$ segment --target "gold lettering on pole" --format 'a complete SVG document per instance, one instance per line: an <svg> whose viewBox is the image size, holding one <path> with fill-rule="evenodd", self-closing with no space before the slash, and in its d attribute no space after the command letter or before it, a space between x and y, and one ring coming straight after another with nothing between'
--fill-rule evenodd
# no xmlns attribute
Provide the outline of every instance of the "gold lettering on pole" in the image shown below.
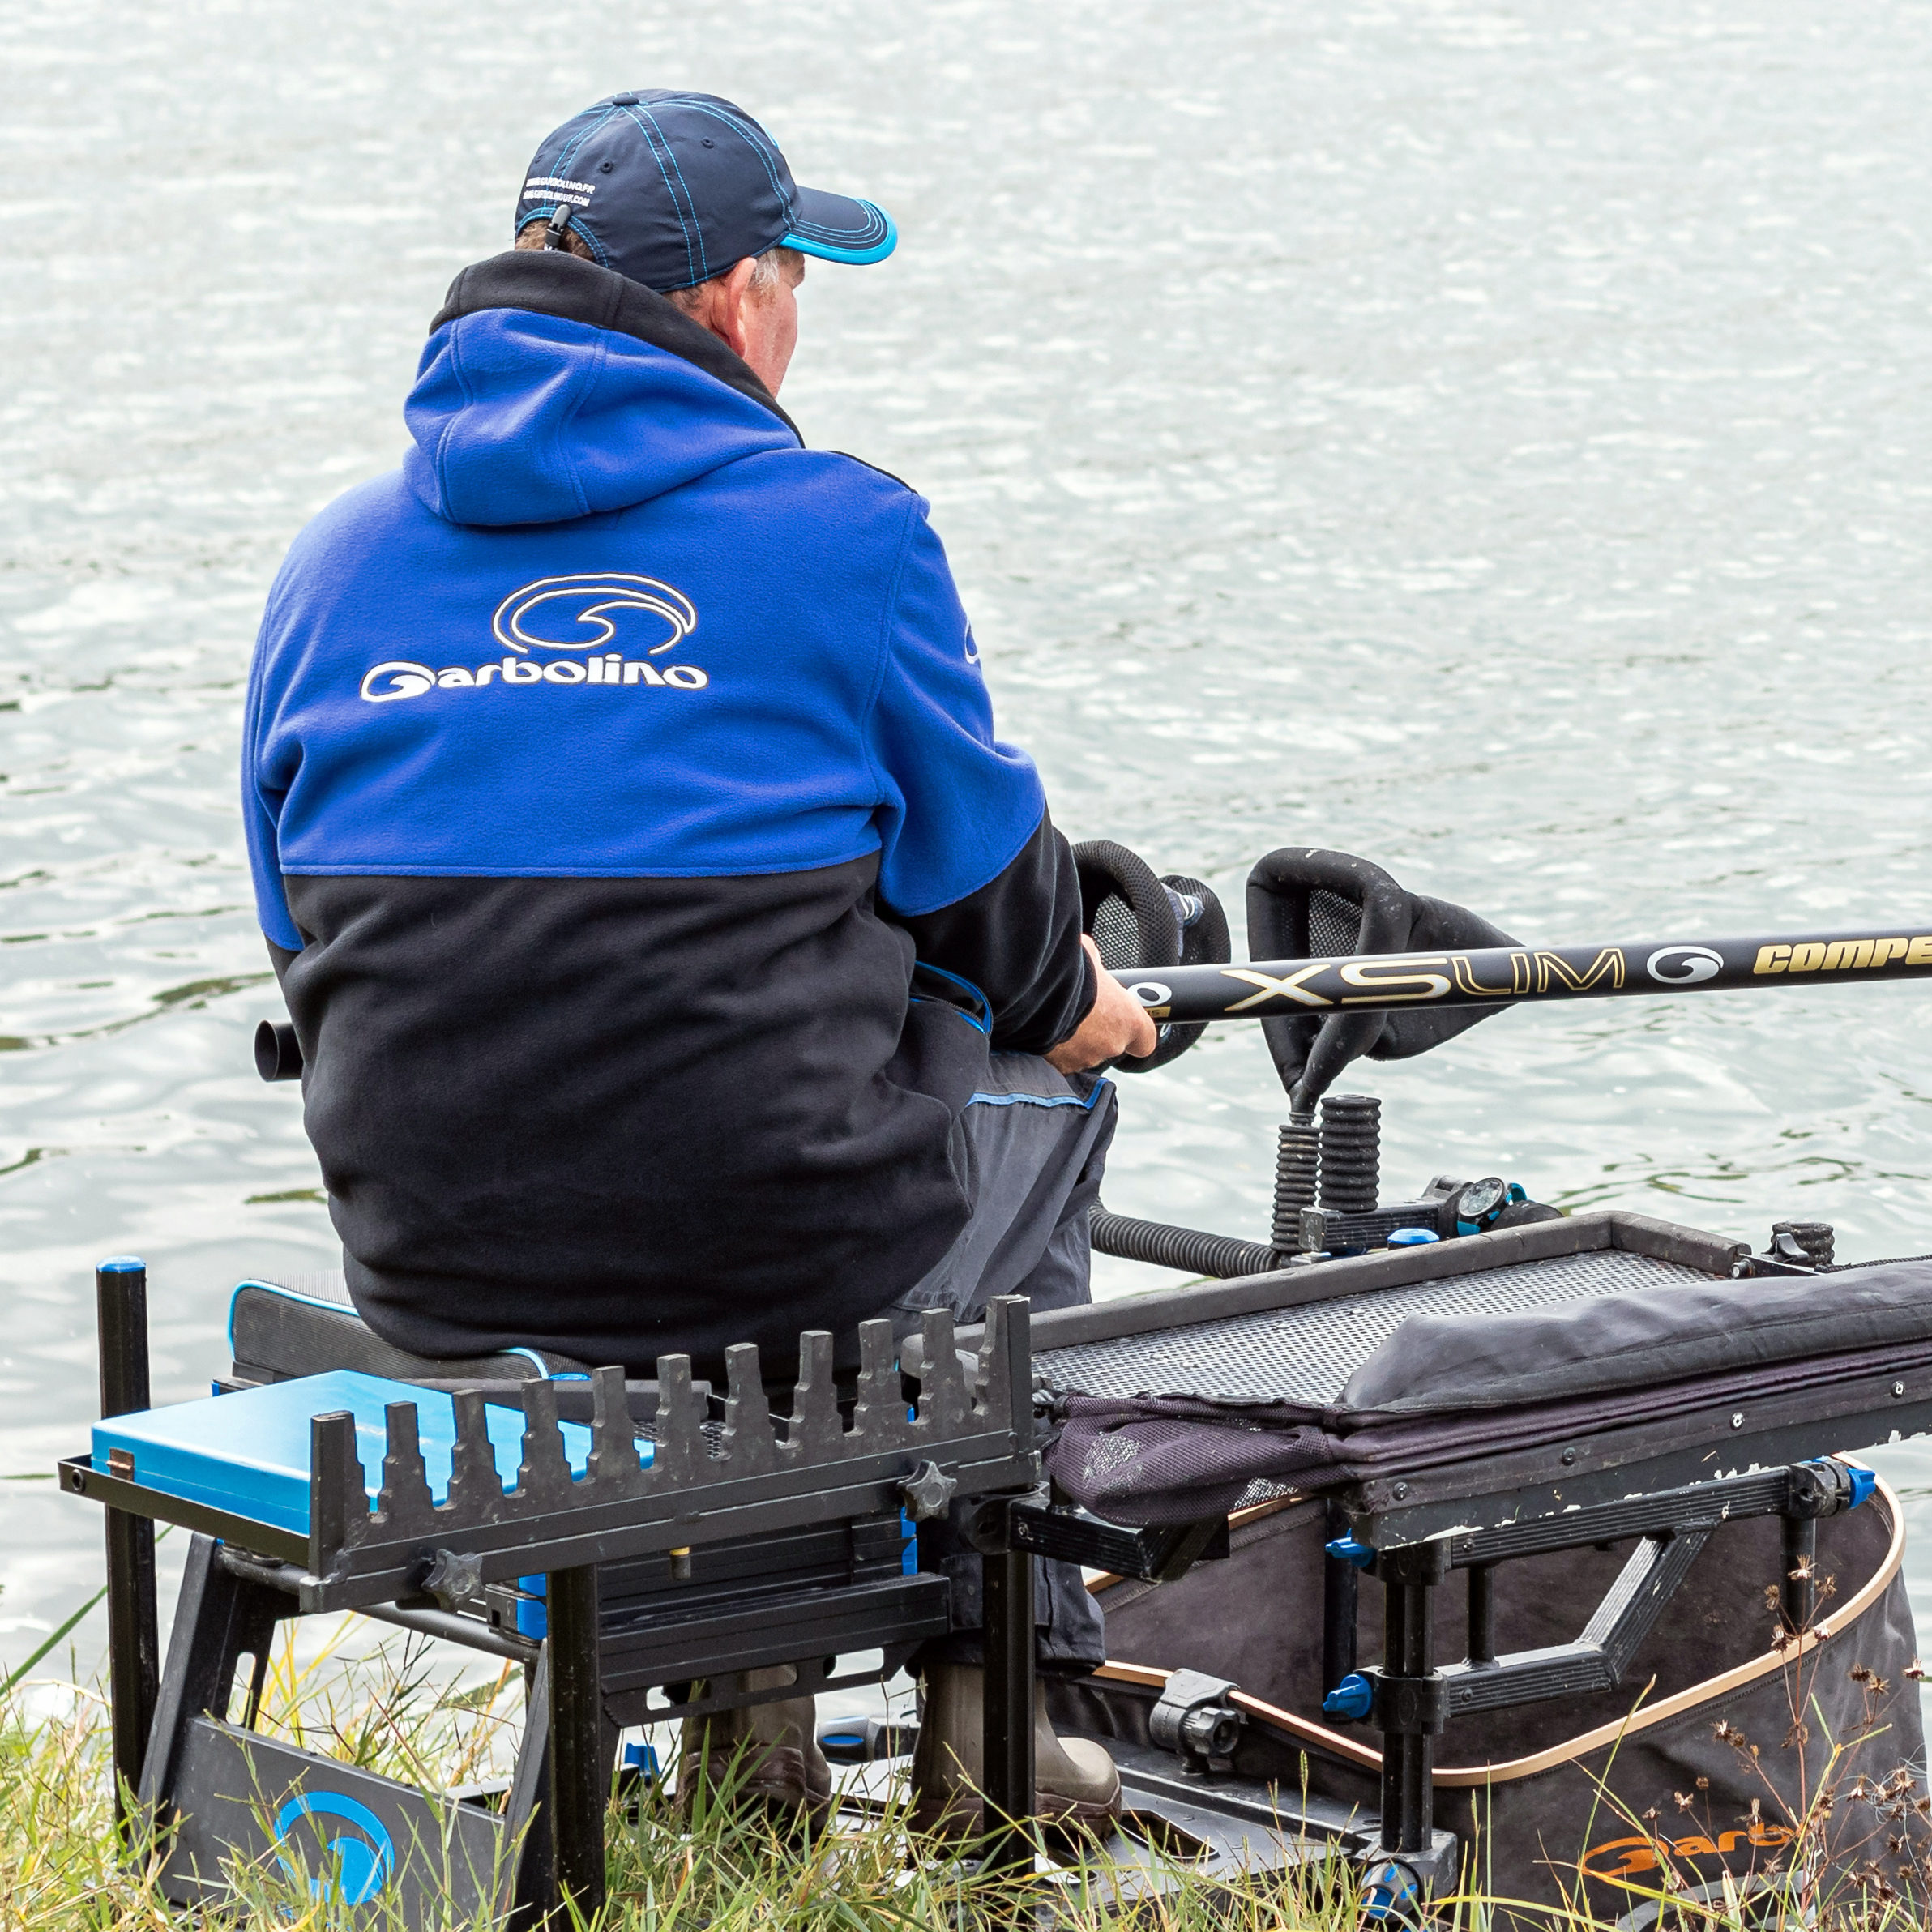
<svg viewBox="0 0 1932 1932"><path fill-rule="evenodd" d="M1302 983L1310 977L1329 969L1333 962L1319 960L1303 966L1293 973L1280 977L1245 968L1223 968L1223 976L1255 985L1262 990L1222 1009L1225 1014L1233 1014L1253 1008L1272 998L1281 998L1311 1007L1331 1007L1336 1002L1307 990Z"/></svg>
<svg viewBox="0 0 1932 1932"><path fill-rule="evenodd" d="M1361 994L1344 996L1340 1002L1342 1006L1389 1000L1419 1001L1439 999L1450 991L1451 981L1443 974L1412 969L1450 963L1445 955L1412 955L1399 963L1369 960L1343 964L1339 972L1344 983L1370 990ZM1417 990L1396 990L1410 986Z"/></svg>
<svg viewBox="0 0 1932 1932"><path fill-rule="evenodd" d="M1508 986L1490 986L1477 979L1472 959L1467 955L1451 955L1451 964L1457 989L1466 994L1506 997L1524 990L1516 981L1516 975L1512 972L1512 983Z"/></svg>
<svg viewBox="0 0 1932 1932"><path fill-rule="evenodd" d="M1564 989L1572 992L1587 991L1606 978L1613 989L1622 989L1625 977L1625 957L1620 947L1605 947L1599 951L1589 968L1579 976L1558 952L1539 951L1534 955L1539 972L1537 990L1545 994L1551 990L1553 980L1560 981Z"/></svg>

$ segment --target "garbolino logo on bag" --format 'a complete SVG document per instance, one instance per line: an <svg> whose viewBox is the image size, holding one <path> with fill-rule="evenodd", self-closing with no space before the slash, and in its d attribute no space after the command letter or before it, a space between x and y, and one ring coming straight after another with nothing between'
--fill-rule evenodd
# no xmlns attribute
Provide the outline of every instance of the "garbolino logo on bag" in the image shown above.
<svg viewBox="0 0 1932 1932"><path fill-rule="evenodd" d="M387 660L368 669L361 681L360 696L370 703L383 703L422 696L433 690L484 689L499 679L502 686L626 686L699 690L708 685L707 673L692 665L656 665L649 660L673 649L695 630L699 616L691 601L667 583L641 575L613 572L550 577L525 584L502 601L492 617L492 634L509 654L496 662L435 669L415 660ZM619 613L643 613L653 622L643 626L648 635L660 632L639 657L626 658L620 642ZM528 656L532 651L590 654L536 662ZM588 635L552 635L575 627Z"/></svg>

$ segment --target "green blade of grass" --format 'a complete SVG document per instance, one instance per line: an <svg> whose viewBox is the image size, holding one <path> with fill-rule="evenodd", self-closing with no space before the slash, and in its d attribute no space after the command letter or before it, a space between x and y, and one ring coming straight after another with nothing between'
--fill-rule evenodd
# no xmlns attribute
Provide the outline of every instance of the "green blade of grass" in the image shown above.
<svg viewBox="0 0 1932 1932"><path fill-rule="evenodd" d="M0 1695L3 1695L53 1650L107 1594L107 1588L105 1584L47 1637L24 1661L0 1681Z"/></svg>
<svg viewBox="0 0 1932 1932"><path fill-rule="evenodd" d="M0 1680L0 1695L8 1691L56 1647L107 1594L108 1586L105 1584L52 1632L24 1661ZM162 1527L154 1539L157 1545L165 1539L173 1525Z"/></svg>

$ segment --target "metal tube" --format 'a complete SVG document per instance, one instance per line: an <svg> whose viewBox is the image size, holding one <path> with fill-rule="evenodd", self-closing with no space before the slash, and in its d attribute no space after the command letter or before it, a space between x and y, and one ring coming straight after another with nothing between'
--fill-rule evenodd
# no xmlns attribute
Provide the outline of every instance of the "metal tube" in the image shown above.
<svg viewBox="0 0 1932 1932"><path fill-rule="evenodd" d="M1190 1022L1425 1008L1485 1007L1598 998L1932 977L1932 934L1907 931L1810 932L1764 937L1539 947L1527 946L1146 968L1113 973L1159 1022Z"/></svg>
<svg viewBox="0 0 1932 1932"><path fill-rule="evenodd" d="M1781 1570L1780 1583L1780 1608L1788 1630L1796 1635L1809 1629L1815 1619L1817 1525L1815 1518L1785 1515L1781 1521Z"/></svg>
<svg viewBox="0 0 1932 1932"><path fill-rule="evenodd" d="M1391 1853L1401 1849L1400 1815L1405 1782L1404 1749L1413 1740L1399 1733L1383 1732L1381 1776L1381 1848ZM1408 1592L1392 1569L1384 1575L1384 1622L1383 1669L1398 1673L1403 1669Z"/></svg>
<svg viewBox="0 0 1932 1932"><path fill-rule="evenodd" d="M1010 1549L983 1558L984 1773L989 1840L985 1868L990 1872L1031 1872L1036 1849L1031 1823L1035 1807L1034 1715L1035 1686L1034 1576L1031 1555Z"/></svg>
<svg viewBox="0 0 1932 1932"><path fill-rule="evenodd" d="M1433 1837L1433 1737L1422 1731L1396 1731L1383 1733L1381 1849L1387 1855L1410 1857L1427 1853ZM1385 1667L1402 1678L1422 1679L1434 1672L1431 1584L1417 1573L1415 1565L1400 1560L1413 1553L1402 1550L1385 1564Z"/></svg>
<svg viewBox="0 0 1932 1932"><path fill-rule="evenodd" d="M118 1827L127 1823L123 1794L138 1791L158 1695L159 1651L154 1532L152 1521L109 1508L105 1515L112 1755L115 1780L114 1811ZM103 1418L145 1410L152 1406L147 1325L147 1275L144 1263L136 1257L118 1255L98 1264L96 1278L100 1410Z"/></svg>
<svg viewBox="0 0 1932 1932"><path fill-rule="evenodd" d="M1323 1690L1333 1690L1357 1668L1359 1571L1355 1565L1332 1555L1324 1555ZM1347 1518L1338 1504L1330 1502L1327 1510L1327 1535L1331 1541L1349 1533Z"/></svg>
<svg viewBox="0 0 1932 1932"><path fill-rule="evenodd" d="M1426 1853L1432 1836L1432 1776L1433 1738L1425 1732L1405 1736L1403 1754L1400 1850L1408 1854ZM1405 1677L1420 1680L1434 1672L1432 1585L1417 1578L1405 1584L1401 1669Z"/></svg>
<svg viewBox="0 0 1932 1932"><path fill-rule="evenodd" d="M404 1608L394 1604L363 1605L356 1614L401 1628L456 1643L478 1652L528 1665L537 1657L541 1647L536 1640L502 1632L478 1618L430 1608ZM219 1551L220 1567L232 1575L297 1596L305 1572L301 1566L259 1558L224 1545Z"/></svg>
<svg viewBox="0 0 1932 1932"><path fill-rule="evenodd" d="M1472 1663L1489 1663L1495 1661L1493 1612L1493 1571L1488 1565L1477 1565L1468 1571L1468 1626L1467 1658Z"/></svg>
<svg viewBox="0 0 1932 1932"><path fill-rule="evenodd" d="M362 1605L359 1614L409 1631L447 1640L480 1652L528 1666L538 1653L538 1645L528 1639L510 1636L477 1619L436 1609L403 1608L392 1605Z"/></svg>
<svg viewBox="0 0 1932 1932"><path fill-rule="evenodd" d="M551 1667L550 1733L550 1797L558 1904L569 1897L586 1921L594 1917L605 1903L604 1823L605 1800L600 1746L601 1716L596 1569L590 1565L549 1574L546 1596Z"/></svg>

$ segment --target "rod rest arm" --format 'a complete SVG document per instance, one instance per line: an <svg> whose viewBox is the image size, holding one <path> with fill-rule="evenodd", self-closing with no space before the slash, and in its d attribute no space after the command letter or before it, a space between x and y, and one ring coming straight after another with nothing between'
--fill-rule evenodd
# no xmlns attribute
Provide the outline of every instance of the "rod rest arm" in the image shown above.
<svg viewBox="0 0 1932 1932"><path fill-rule="evenodd" d="M1199 1562L1225 1559L1229 1555L1229 1525L1225 1513L1178 1524L1134 1528L1116 1524L1078 1507L1053 1503L1044 1490L990 1499L977 1511L971 1540L986 1554L1011 1549L1144 1581L1160 1583L1176 1581Z"/></svg>

